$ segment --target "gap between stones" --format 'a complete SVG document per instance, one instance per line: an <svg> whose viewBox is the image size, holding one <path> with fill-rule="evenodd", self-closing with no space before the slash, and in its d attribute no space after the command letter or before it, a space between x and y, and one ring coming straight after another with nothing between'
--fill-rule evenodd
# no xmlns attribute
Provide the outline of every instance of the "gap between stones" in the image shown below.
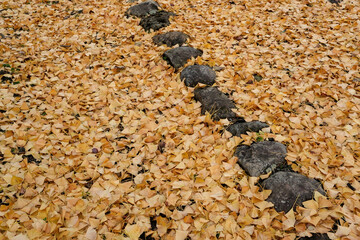
<svg viewBox="0 0 360 240"><path fill-rule="evenodd" d="M287 212L292 209L296 210L296 205L301 205L305 201L313 199L315 191L325 196L326 194L320 182L295 172L291 168L287 163L285 159L287 153L286 146L271 139L267 141L256 142L251 145L238 145L234 154L238 159L238 163L250 177L258 177L261 175L270 173L269 177L259 183L263 188L273 190L267 200L273 204L276 211L280 212L282 211ZM180 74L180 78L188 88L195 88L194 93L195 100L201 102L201 114L210 113L213 120L227 119L232 123L224 128L234 136L240 136L248 132L258 132L264 128L268 128L269 124L258 121L247 122L241 117L236 115L232 110L236 107L233 101L217 88L211 86L215 83L216 77L216 73L212 68L206 65L192 65L184 68ZM152 40L157 45L167 45L168 47L179 46L163 52L163 59L177 71L185 65L189 59L201 56L203 52L202 50L183 45L187 42L189 36L181 32L174 31L154 36ZM148 32L152 30L156 31L171 24L169 20L170 16L176 16L176 14L162 10L159 4L153 0L149 0L130 7L126 13L127 18L131 16L141 18L140 25ZM310 239L329 239L327 234L314 234ZM206 85L205 87L196 87L199 83Z"/></svg>

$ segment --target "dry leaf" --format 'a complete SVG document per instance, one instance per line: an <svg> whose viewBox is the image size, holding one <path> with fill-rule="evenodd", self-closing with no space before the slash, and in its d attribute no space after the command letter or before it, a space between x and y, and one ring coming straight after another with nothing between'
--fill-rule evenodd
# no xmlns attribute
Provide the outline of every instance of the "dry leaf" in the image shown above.
<svg viewBox="0 0 360 240"><path fill-rule="evenodd" d="M359 151L360 117L358 27L359 4L355 1L341 1L338 6L326 1L206 1L159 1L161 9L176 13L169 26L153 33L146 33L139 25L140 19L124 17L126 10L141 1L73 1L1 1L0 54L0 161L1 165L0 188L0 239L28 239L51 238L62 239L139 238L143 233L156 239L212 238L235 239L296 239L307 232L327 232L331 238L357 239L359 235ZM176 72L160 57L169 47L153 45L152 36L171 31L180 31L189 35L188 45L204 50L203 56L188 61L187 65L206 64L216 69L216 86L234 101L236 114L248 121L258 120L269 124L269 129L234 137L223 128L232 122L228 120L213 121L210 114L201 115L201 103L193 100L194 89L185 87L179 76L182 69ZM323 184L327 197L316 193L314 198L297 207L297 212L277 213L266 199L271 192L260 189L257 183L268 175L250 179L233 157L235 146L270 139L287 144L287 160L293 170L318 180ZM336 233L331 232L335 221L338 226Z"/></svg>
<svg viewBox="0 0 360 240"><path fill-rule="evenodd" d="M285 214L286 220L283 221L284 230L285 229L287 230L295 226L296 220L295 215L293 209L292 209L287 213Z"/></svg>

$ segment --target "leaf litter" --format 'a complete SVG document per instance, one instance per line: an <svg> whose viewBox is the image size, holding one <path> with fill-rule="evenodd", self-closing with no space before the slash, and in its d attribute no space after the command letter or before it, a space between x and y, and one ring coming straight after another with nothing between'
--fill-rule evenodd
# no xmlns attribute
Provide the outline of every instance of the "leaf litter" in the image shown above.
<svg viewBox="0 0 360 240"><path fill-rule="evenodd" d="M1 62L0 127L0 239L151 239L201 239L294 239L326 232L331 239L356 239L360 235L359 218L359 118L359 35L359 6L358 1L346 0L334 5L327 1L275 1L271 2L241 1L159 1L162 8L177 14L170 19L171 24L155 33L146 33L139 25L140 19L125 18L125 12L134 4L129 1L65 1L21 0L1 2L0 57ZM244 134L236 138L223 129L229 120L213 121L210 115L201 115L201 105L193 100L193 92L182 84L178 73L162 59L162 55L169 47L153 45L152 36L170 31L180 31L190 36L189 46L203 50L203 55L188 62L225 68L217 73L217 86L222 92L229 93L237 106L236 113L247 121L261 121L270 124L271 132ZM278 213L266 199L272 191L261 189L257 183L263 177L249 177L238 165L233 153L239 143L249 145L257 140L270 138L287 145L287 161L293 169L322 183L328 197L318 194L295 211Z"/></svg>

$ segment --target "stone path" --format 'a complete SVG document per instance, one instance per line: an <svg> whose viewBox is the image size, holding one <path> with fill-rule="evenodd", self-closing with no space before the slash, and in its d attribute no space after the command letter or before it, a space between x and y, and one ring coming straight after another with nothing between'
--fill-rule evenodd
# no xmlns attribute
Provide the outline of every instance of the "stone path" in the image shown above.
<svg viewBox="0 0 360 240"><path fill-rule="evenodd" d="M295 206L300 205L305 201L312 199L315 191L325 195L322 185L317 181L300 174L292 171L285 159L287 153L286 146L278 142L272 141L262 141L247 145L241 145L236 148L235 155L238 159L238 163L245 171L249 176L258 177L264 174L271 173L269 177L261 183L264 189L269 189L273 191L266 201L273 202L275 210L287 212L292 209L296 210ZM212 68L206 65L192 65L184 68L179 75L181 79L187 87L194 88L194 98L201 103L201 114L210 113L213 120L227 119L232 123L224 128L234 136L240 136L249 132L257 132L270 126L268 124L260 121L245 122L241 116L237 116L233 111L236 107L234 102L225 94L217 88L211 86L215 83L216 77L216 73ZM202 50L183 45L187 42L189 36L180 32L169 32L154 36L153 40L156 45L179 46L171 49L164 52L163 57L169 64L177 70L181 69L185 65L189 59L198 57L202 55ZM156 31L171 24L168 17L177 15L170 12L164 11L158 3L152 0L149 0L133 6L127 11L126 16L132 16L141 18L140 24L146 32L152 30ZM315 234L310 238L300 238L303 239L328 239L327 234ZM198 87L199 83L206 85L205 87Z"/></svg>

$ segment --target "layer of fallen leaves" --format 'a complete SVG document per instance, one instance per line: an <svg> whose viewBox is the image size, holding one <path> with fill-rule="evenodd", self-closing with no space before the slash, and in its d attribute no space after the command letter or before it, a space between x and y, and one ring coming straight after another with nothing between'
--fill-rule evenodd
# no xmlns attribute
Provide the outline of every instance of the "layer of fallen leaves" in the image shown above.
<svg viewBox="0 0 360 240"><path fill-rule="evenodd" d="M359 1L344 0L338 7L326 1L252 1L248 0L222 1L209 0L189 1L159 1L162 7L177 14L170 26L159 31L180 30L191 36L190 45L204 50L203 57L192 61L226 68L218 73L217 85L236 102L238 114L249 120L260 120L270 124L272 133L260 133L262 139L272 138L288 145L288 161L296 171L322 182L329 197L317 195L294 212L277 213L265 199L271 192L259 189L258 178L249 178L236 163L232 153L238 143L250 144L260 136L254 133L233 138L222 130L227 121L213 122L209 115L200 116L200 105L192 99L192 90L185 87L176 72L161 59L161 54L169 48L155 46L150 39L156 33L146 33L138 25L140 19L124 18L124 12L135 3L115 0L1 1L0 20L0 56L2 75L0 102L0 172L0 239L136 239L151 235L156 239L272 239L276 238L293 239L316 232L327 232L331 238L355 239L360 235L359 132L359 96Z"/></svg>

